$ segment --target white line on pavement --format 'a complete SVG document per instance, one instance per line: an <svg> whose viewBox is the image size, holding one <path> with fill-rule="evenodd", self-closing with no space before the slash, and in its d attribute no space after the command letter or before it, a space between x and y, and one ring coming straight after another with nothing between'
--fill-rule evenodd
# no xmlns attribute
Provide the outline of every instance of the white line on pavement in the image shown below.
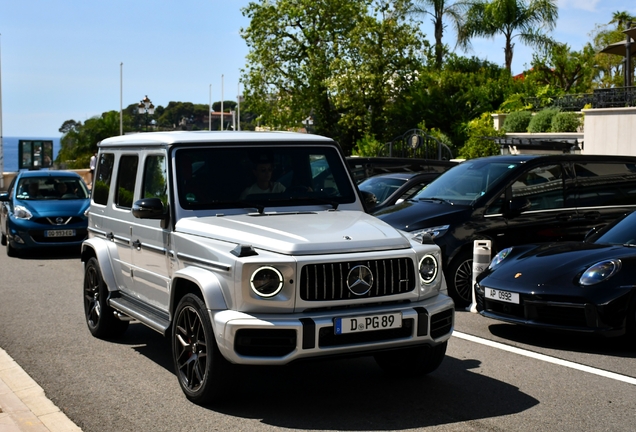
<svg viewBox="0 0 636 432"><path fill-rule="evenodd" d="M635 385L636 385L636 378L631 377L603 370L561 359L518 348L460 332L454 331L452 336L513 353L520 355L563 366L604 377Z"/></svg>

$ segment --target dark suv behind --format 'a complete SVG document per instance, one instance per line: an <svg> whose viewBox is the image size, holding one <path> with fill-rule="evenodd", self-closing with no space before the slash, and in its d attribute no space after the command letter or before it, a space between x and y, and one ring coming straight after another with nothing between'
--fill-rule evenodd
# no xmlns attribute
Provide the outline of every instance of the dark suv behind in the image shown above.
<svg viewBox="0 0 636 432"><path fill-rule="evenodd" d="M532 155L493 156L466 161L444 173L413 198L402 203L377 212L376 216L395 227L413 233L429 233L441 248L449 292L459 306L468 305L471 297L473 240L492 240L492 254L508 246L533 242L550 242L566 240L582 240L590 229L607 223L626 212L636 208L636 157L563 154L546 156Z"/></svg>

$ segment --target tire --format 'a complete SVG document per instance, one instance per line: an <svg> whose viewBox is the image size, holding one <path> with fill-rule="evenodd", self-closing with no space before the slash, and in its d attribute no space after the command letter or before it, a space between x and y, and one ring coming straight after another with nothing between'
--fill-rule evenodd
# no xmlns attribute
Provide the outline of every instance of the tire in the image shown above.
<svg viewBox="0 0 636 432"><path fill-rule="evenodd" d="M175 370L178 380L183 392L190 401L199 404L205 404L216 401L220 398L229 379L230 365L220 352L216 343L209 314L205 305L199 297L193 294L186 294L180 301L174 314L175 318L172 327L172 352Z"/></svg>
<svg viewBox="0 0 636 432"><path fill-rule="evenodd" d="M466 251L460 253L450 262L446 271L446 278L449 295L454 300L456 307L467 307L472 301L472 277L473 257L471 252Z"/></svg>
<svg viewBox="0 0 636 432"><path fill-rule="evenodd" d="M634 294L630 302L627 310L626 323L626 329L625 338L627 342L627 345L631 345L632 348L636 348L636 294Z"/></svg>
<svg viewBox="0 0 636 432"><path fill-rule="evenodd" d="M5 234L0 233L0 243L2 246L6 246L7 244L7 238Z"/></svg>
<svg viewBox="0 0 636 432"><path fill-rule="evenodd" d="M423 346L383 352L379 353L374 356L376 362L384 372L393 376L406 376L412 374L422 376L430 373L436 370L440 365L444 359L447 347L447 340L443 343L432 347L427 346Z"/></svg>
<svg viewBox="0 0 636 432"><path fill-rule="evenodd" d="M6 246L6 252L8 257L19 257L20 254L18 250L11 245L11 242L9 238L7 238L5 246Z"/></svg>
<svg viewBox="0 0 636 432"><path fill-rule="evenodd" d="M102 339L107 339L119 337L125 332L130 322L120 320L115 316L114 311L108 304L108 291L107 286L103 280L97 259L93 257L89 259L85 267L83 295L84 293L84 308L86 321L90 332L95 337Z"/></svg>

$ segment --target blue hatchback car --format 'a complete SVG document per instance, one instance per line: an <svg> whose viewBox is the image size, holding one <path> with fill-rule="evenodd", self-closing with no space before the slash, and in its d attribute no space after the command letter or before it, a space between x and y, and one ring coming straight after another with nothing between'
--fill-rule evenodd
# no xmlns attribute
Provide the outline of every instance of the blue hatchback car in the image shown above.
<svg viewBox="0 0 636 432"><path fill-rule="evenodd" d="M21 171L12 181L7 192L0 194L0 223L1 243L6 247L8 256L15 256L27 249L53 248L79 246L87 236L87 217L85 213L90 203L90 193L85 183L79 174L69 171Z"/></svg>

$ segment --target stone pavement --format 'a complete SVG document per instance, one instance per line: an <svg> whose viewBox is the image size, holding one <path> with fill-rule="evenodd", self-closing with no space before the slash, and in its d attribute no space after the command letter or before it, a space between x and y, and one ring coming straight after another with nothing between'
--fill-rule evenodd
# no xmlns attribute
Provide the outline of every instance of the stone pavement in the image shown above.
<svg viewBox="0 0 636 432"><path fill-rule="evenodd" d="M46 397L43 389L0 347L0 432L23 432L27 431L42 432L75 432L82 431L65 414Z"/></svg>

